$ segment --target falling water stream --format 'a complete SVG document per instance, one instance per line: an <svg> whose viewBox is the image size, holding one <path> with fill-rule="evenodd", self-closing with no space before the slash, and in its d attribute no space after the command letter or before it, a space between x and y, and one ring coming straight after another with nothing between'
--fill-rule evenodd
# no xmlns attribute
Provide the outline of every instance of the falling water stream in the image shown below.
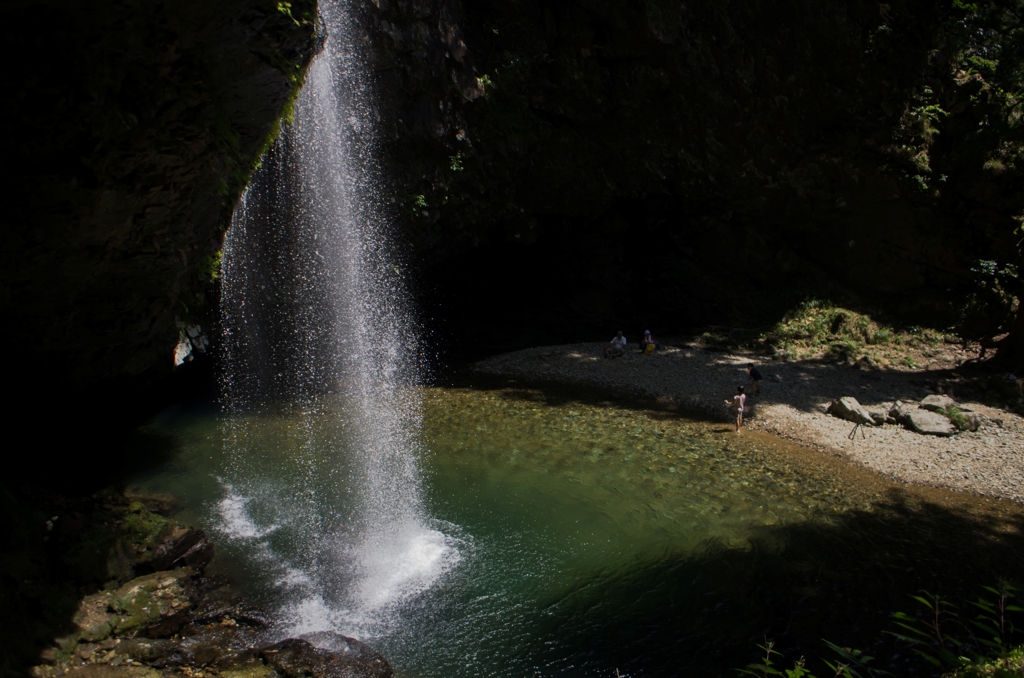
<svg viewBox="0 0 1024 678"><path fill-rule="evenodd" d="M460 559L456 545L424 517L420 485L418 347L398 264L391 254L376 156L375 108L359 43L361 34L345 1L321 3L321 20L326 39L322 53L311 64L290 125L265 159L238 207L225 243L221 307L224 332L222 392L226 413L222 432L232 463L221 480L226 494L220 505L225 523L240 535L258 540L287 524L302 547L287 554L267 541L257 556L280 571L282 584L296 589L288 622L291 631L345 630L366 632L387 618L386 610L421 591ZM274 470L255 465L250 446L255 424L244 416L272 404L286 408L294 422L287 439L305 473L284 497L265 497ZM324 479L349 489L342 496L325 497ZM255 528L257 512L266 527Z"/></svg>

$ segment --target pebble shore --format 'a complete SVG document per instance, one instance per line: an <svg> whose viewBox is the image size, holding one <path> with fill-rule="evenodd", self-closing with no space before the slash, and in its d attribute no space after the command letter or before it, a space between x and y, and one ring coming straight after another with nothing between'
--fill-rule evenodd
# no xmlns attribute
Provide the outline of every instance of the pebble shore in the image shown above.
<svg viewBox="0 0 1024 678"><path fill-rule="evenodd" d="M489 358L474 365L476 371L507 377L593 386L635 396L654 398L723 422L731 415L724 401L735 393L737 384L749 387L746 365L754 361L764 376L761 397L748 399L747 426L844 458L893 479L1024 502L1024 417L972 401L957 402L961 409L978 413L983 420L979 430L950 437L923 436L896 425L858 427L824 413L831 400L850 395L871 411L887 411L895 400L918 401L931 393L928 371L891 369L863 370L821 360L774 362L739 352L719 352L700 347L669 347L652 355L643 355L634 349L621 358L605 359L602 354L604 343L584 343L532 348Z"/></svg>

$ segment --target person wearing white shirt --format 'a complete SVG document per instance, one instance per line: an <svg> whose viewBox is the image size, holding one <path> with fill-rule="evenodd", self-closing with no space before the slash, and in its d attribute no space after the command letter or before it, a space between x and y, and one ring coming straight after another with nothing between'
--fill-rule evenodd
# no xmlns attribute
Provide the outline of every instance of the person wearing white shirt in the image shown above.
<svg viewBox="0 0 1024 678"><path fill-rule="evenodd" d="M623 331L618 331L616 335L604 349L604 354L606 358L612 358L624 355L627 344L627 340L623 335Z"/></svg>

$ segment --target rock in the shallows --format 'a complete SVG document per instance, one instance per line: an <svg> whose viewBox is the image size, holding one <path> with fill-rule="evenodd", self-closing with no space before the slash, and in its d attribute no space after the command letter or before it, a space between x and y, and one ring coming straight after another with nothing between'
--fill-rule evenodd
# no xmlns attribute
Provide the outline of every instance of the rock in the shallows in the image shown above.
<svg viewBox="0 0 1024 678"><path fill-rule="evenodd" d="M827 413L839 418L859 424L873 426L877 424L869 412L853 397L842 397L837 400L832 402L828 408Z"/></svg>
<svg viewBox="0 0 1024 678"><path fill-rule="evenodd" d="M924 398L921 402L921 408L934 412L940 410L947 410L956 404L953 399L946 395L936 394L938 395L930 395Z"/></svg>
<svg viewBox="0 0 1024 678"><path fill-rule="evenodd" d="M316 648L309 641L298 639L288 639L262 649L261 655L265 662L287 678L393 678L392 668L384 658L366 645L357 640L338 635L336 641L330 644L331 649ZM323 642L323 638L318 638L318 642Z"/></svg>
<svg viewBox="0 0 1024 678"><path fill-rule="evenodd" d="M942 436L951 436L957 433L957 429L948 418L940 414L920 409L908 412L904 423L906 427L920 434Z"/></svg>

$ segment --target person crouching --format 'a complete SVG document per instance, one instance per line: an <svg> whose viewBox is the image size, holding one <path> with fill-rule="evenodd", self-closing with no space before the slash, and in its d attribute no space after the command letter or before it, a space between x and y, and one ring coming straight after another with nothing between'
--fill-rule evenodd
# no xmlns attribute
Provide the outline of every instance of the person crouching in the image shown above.
<svg viewBox="0 0 1024 678"><path fill-rule="evenodd" d="M624 355L627 343L622 331L618 331L616 335L604 349L604 356L607 358L614 358Z"/></svg>

